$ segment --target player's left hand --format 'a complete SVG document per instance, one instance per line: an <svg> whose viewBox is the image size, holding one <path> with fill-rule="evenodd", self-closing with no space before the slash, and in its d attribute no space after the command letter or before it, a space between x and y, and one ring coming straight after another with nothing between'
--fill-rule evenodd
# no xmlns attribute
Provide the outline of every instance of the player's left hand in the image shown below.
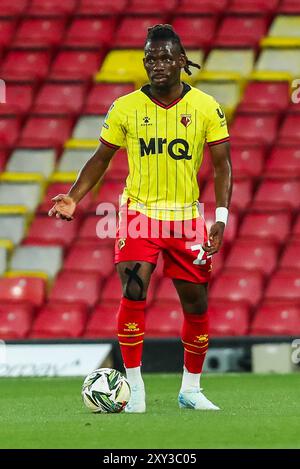
<svg viewBox="0 0 300 469"><path fill-rule="evenodd" d="M222 222L217 222L211 226L209 234L209 241L204 244L203 247L204 251L207 252L207 255L210 256L216 253L220 250L222 243L224 230L226 225Z"/></svg>

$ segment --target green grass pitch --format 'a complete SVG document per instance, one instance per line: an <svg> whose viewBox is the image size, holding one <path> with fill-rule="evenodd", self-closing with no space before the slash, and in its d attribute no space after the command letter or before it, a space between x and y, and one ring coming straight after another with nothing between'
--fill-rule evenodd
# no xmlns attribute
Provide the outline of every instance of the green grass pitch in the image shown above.
<svg viewBox="0 0 300 469"><path fill-rule="evenodd" d="M0 448L69 448L128 449L143 448L147 449L216 448L300 448L299 431L300 413L299 398L300 374L282 375L255 375L246 374L205 375L202 379L202 385L207 396L223 409L219 412L180 410L177 405L177 396L180 385L180 374L145 374L145 381L147 396L147 414L92 414L82 404L80 393L82 378L22 378L0 379L1 390L0 405L1 424L0 429Z"/></svg>

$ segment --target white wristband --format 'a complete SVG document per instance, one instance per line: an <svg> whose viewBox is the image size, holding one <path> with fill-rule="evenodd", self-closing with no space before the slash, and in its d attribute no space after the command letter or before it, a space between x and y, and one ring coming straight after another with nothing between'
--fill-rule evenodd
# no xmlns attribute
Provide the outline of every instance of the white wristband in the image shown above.
<svg viewBox="0 0 300 469"><path fill-rule="evenodd" d="M217 207L216 210L215 215L216 213L216 222L223 222L225 225L226 227L228 216L228 209L225 207Z"/></svg>

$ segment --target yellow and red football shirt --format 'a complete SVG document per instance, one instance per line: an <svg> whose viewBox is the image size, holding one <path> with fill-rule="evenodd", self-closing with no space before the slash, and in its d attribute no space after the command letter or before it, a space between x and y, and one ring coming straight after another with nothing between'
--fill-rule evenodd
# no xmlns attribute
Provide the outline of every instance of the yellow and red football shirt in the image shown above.
<svg viewBox="0 0 300 469"><path fill-rule="evenodd" d="M193 218L198 216L198 210L199 188L197 180L197 174L202 162L204 144L215 145L229 140L226 120L223 112L217 102L209 95L184 83L183 93L177 100L166 106L151 96L150 85L146 85L140 89L116 100L110 108L101 132L100 141L105 144L114 148L126 147L128 156L129 172L122 198L122 203L128 202L130 209L136 210L150 217L166 220L180 220Z"/></svg>

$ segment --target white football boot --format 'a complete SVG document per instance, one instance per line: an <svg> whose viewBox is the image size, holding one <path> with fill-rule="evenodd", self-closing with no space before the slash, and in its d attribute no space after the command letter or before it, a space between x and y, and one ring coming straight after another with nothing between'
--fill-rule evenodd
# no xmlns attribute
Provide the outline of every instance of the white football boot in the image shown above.
<svg viewBox="0 0 300 469"><path fill-rule="evenodd" d="M130 399L125 408L125 412L128 413L145 413L146 409L145 396L145 391L144 384L140 385L134 384L136 385L131 386L131 394Z"/></svg>
<svg viewBox="0 0 300 469"><path fill-rule="evenodd" d="M203 393L201 388L191 388L191 390L184 391L179 393L178 398L179 407L182 408L198 410L220 410L220 408L215 405L205 397Z"/></svg>

